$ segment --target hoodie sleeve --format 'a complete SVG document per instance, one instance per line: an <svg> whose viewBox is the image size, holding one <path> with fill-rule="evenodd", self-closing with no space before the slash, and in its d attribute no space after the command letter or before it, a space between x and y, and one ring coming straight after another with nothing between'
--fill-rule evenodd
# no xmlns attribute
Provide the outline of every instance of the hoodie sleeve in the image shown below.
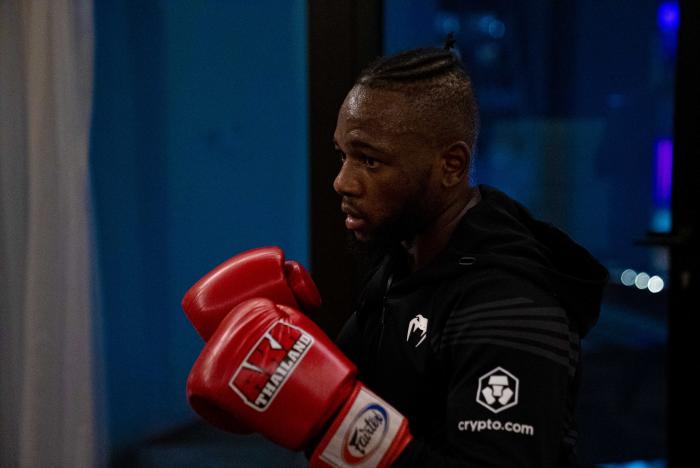
<svg viewBox="0 0 700 468"><path fill-rule="evenodd" d="M573 426L574 389L580 339L570 324L565 310L552 300L544 301L522 296L460 307L451 313L435 343L446 370L447 389L446 416L442 433L429 438L416 438L403 453L396 466L466 466L482 467L529 466L545 467L562 466L573 452L576 435Z"/></svg>

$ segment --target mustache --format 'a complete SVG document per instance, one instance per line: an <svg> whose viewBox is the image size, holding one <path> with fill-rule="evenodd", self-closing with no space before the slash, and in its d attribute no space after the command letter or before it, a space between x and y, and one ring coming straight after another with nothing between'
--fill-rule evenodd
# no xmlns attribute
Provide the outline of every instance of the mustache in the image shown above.
<svg viewBox="0 0 700 468"><path fill-rule="evenodd" d="M353 205L349 203L345 200L341 203L341 211L346 214L348 214L354 217L358 218L362 218L364 217L362 211Z"/></svg>

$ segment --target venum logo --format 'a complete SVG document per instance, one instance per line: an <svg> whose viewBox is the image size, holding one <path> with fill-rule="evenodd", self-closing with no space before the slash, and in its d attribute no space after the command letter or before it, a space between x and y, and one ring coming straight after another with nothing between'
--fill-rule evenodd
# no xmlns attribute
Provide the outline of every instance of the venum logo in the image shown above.
<svg viewBox="0 0 700 468"><path fill-rule="evenodd" d="M350 425L346 433L343 444L343 457L346 462L353 464L361 462L369 458L380 445L388 429L388 414L385 408L378 404L374 403L364 408Z"/></svg>
<svg viewBox="0 0 700 468"><path fill-rule="evenodd" d="M427 335L428 323L428 319L420 314L417 314L409 323L407 332L406 341L408 342L412 339L412 335L418 337L413 340L416 341L415 347L417 347L423 342Z"/></svg>
<svg viewBox="0 0 700 468"><path fill-rule="evenodd" d="M518 404L519 381L514 375L501 367L497 367L480 378L477 393L477 402L492 412L497 413L514 406Z"/></svg>
<svg viewBox="0 0 700 468"><path fill-rule="evenodd" d="M229 382L229 386L242 398L245 403L259 411L265 411L313 343L313 338L300 328L277 320L258 341L241 364Z"/></svg>

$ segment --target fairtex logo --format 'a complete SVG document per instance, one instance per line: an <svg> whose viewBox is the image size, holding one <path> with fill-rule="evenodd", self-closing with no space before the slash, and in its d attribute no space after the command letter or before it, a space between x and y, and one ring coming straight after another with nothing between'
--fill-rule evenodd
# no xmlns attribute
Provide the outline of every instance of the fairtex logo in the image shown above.
<svg viewBox="0 0 700 468"><path fill-rule="evenodd" d="M347 463L356 464L368 459L380 445L388 429L388 413L380 404L373 403L364 408L350 425L344 439L342 456Z"/></svg>
<svg viewBox="0 0 700 468"><path fill-rule="evenodd" d="M276 395L313 343L313 338L301 329L290 324L279 321L273 324L258 341L241 364L229 382L229 386L242 398L245 403L259 411L265 411Z"/></svg>

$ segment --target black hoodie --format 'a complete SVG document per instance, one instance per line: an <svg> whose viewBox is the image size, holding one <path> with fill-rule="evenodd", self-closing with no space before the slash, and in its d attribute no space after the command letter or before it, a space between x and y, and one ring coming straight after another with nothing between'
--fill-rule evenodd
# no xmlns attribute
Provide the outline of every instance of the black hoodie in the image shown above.
<svg viewBox="0 0 700 468"><path fill-rule="evenodd" d="M481 201L463 216L445 250L424 268L408 274L405 252L398 246L375 266L356 304L355 310L338 337L338 345L358 366L360 380L406 416L414 439L398 459L397 466L547 467L569 466L574 460L576 436L574 411L580 372L580 340L597 321L603 287L607 282L607 272L588 252L555 227L534 219L523 206L496 189L481 185Z"/></svg>

